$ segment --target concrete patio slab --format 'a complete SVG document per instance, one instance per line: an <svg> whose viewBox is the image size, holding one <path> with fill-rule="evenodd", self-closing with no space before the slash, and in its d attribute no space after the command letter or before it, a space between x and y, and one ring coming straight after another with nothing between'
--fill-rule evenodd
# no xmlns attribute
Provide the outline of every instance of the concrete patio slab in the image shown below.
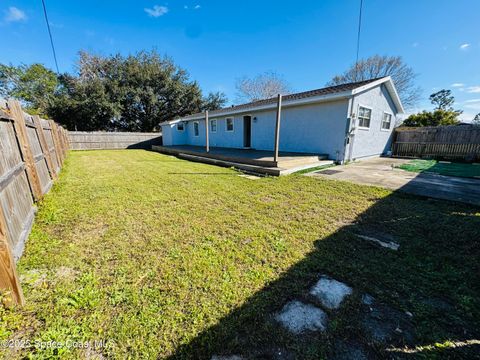
<svg viewBox="0 0 480 360"><path fill-rule="evenodd" d="M440 199L461 202L480 206L480 179L475 179L452 177L429 173L419 173L409 172L394 167L411 160L406 159L384 158L375 158L361 161L346 165L335 167L333 171L325 170L307 174L305 176L322 177L330 179L349 181L360 184L378 186L413 194Z"/></svg>

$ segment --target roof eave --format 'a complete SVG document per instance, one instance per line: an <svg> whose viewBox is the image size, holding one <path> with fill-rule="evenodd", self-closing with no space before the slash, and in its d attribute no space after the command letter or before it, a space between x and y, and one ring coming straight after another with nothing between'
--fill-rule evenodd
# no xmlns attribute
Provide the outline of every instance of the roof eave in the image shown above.
<svg viewBox="0 0 480 360"><path fill-rule="evenodd" d="M305 105L316 103L328 102L337 100L346 99L352 96L352 91L349 90L339 93L319 96L301 99L293 100L282 102L282 109L294 106ZM277 105L276 102L258 106L256 106L249 108L238 109L229 111L228 109L212 114L211 112L210 117L212 118L247 113L254 111L263 111L268 110L275 109ZM159 125L171 125L176 123L180 121L191 121L204 119L205 117L203 113L187 116L183 118L165 122Z"/></svg>
<svg viewBox="0 0 480 360"><path fill-rule="evenodd" d="M385 77L362 86L356 88L352 91L353 95L366 91L375 87L379 85L384 84L389 92L392 99L399 114L404 114L405 112L403 105L394 84L390 76Z"/></svg>

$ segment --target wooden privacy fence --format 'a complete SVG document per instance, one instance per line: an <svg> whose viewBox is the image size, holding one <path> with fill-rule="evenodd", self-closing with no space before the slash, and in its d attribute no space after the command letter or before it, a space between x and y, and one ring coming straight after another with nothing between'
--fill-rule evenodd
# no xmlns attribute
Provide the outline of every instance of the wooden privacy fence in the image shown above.
<svg viewBox="0 0 480 360"><path fill-rule="evenodd" d="M161 145L162 143L161 133L145 133L123 132L91 132L69 131L68 136L70 143L70 149L75 150L112 149L151 149L152 145Z"/></svg>
<svg viewBox="0 0 480 360"><path fill-rule="evenodd" d="M463 161L480 161L480 126L468 125L462 125L460 126L449 126L414 128L402 128L396 129L392 152L393 156L400 157L410 157L436 159L456 160Z"/></svg>
<svg viewBox="0 0 480 360"><path fill-rule="evenodd" d="M57 177L65 158L68 147L67 132L53 121L45 120L36 115L32 116L23 112L20 103L14 100L6 101L0 99L0 288L4 293L3 301L7 304L24 304L23 295L16 272L15 262L20 258L27 238L32 226L36 208L34 203L50 190L53 182Z"/></svg>

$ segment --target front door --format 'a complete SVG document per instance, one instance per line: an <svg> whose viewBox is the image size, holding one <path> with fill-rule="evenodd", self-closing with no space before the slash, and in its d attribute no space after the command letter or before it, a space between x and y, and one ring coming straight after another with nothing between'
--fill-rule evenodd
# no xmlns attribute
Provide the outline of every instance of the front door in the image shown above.
<svg viewBox="0 0 480 360"><path fill-rule="evenodd" d="M245 116L243 117L244 123L244 147L246 148L250 148L251 146L251 116Z"/></svg>

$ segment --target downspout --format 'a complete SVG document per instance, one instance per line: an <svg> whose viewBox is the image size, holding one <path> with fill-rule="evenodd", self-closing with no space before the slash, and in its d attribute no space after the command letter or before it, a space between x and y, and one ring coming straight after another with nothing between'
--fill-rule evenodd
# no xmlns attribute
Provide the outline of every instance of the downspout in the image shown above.
<svg viewBox="0 0 480 360"><path fill-rule="evenodd" d="M355 134L355 115L353 111L354 101L354 94L349 100L347 116L347 122L345 139L344 141L345 145L342 163L352 160L353 152L353 146Z"/></svg>

